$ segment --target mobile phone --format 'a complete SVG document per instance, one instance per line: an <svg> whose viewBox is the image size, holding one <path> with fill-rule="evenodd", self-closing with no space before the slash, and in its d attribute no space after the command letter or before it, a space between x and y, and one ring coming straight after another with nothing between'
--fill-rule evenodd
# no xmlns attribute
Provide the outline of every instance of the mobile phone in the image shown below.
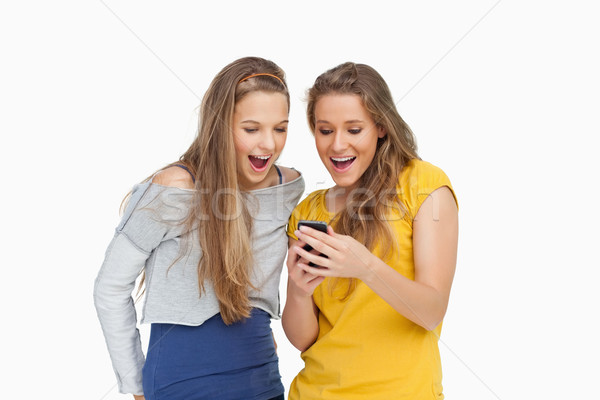
<svg viewBox="0 0 600 400"><path fill-rule="evenodd" d="M298 223L298 230L302 226L307 226L327 234L327 223L323 221L305 220L299 220ZM303 249L309 252L314 249L310 245L306 244ZM309 266L317 267L319 268L321 267L311 262L309 262ZM328 257L321 253L320 256Z"/></svg>

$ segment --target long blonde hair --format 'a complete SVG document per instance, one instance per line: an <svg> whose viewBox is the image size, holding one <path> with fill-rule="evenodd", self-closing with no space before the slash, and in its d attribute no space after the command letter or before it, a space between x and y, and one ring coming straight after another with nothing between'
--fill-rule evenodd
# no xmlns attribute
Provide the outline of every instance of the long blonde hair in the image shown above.
<svg viewBox="0 0 600 400"><path fill-rule="evenodd" d="M196 137L186 152L180 157L179 162L166 165L161 170L176 164L182 164L189 168L195 177L195 189L190 206L190 212L183 222L188 232L198 228L198 239L202 254L197 268L200 296L203 292L206 279L211 282L218 300L222 319L228 325L250 316L251 307L247 290L254 287L251 282L253 260L252 253L252 219L245 200L247 194L242 191L238 183L237 166L232 124L235 105L249 93L260 91L271 93L283 93L286 97L289 111L289 95L283 70L273 62L259 57L246 57L237 60L224 67L214 78L204 96L200 107L199 124ZM139 284L139 294L145 279L145 272Z"/></svg>
<svg viewBox="0 0 600 400"><path fill-rule="evenodd" d="M281 93L286 96L289 110L289 94L285 81L284 71L271 61L256 57L246 57L235 61L223 68L214 78L202 100L197 137L186 152L181 156L180 161L191 167L197 178L195 185L196 190L186 224L191 229L198 225L199 244L202 250L202 257L198 266L198 278L201 292L206 279L211 281L218 300L223 321L227 324L249 317L251 308L247 290L252 287L250 279L253 262L252 253L252 219L245 203L238 181L232 122L235 105L249 93L259 91ZM213 206L215 196L221 196L217 209ZM270 74L276 76L260 75L245 79L254 74Z"/></svg>
<svg viewBox="0 0 600 400"><path fill-rule="evenodd" d="M383 129L387 135L379 139L374 157L370 165L359 179L357 187L351 194L354 207L350 210L346 208L336 214L331 224L338 233L352 236L372 251L378 242L388 252L397 247L388 221L390 208L404 210L397 193L397 185L402 169L412 159L418 158L416 140L412 131L398 113L390 91L386 83L379 73L368 65L346 62L321 74L316 80L312 88L308 90L307 118L311 131L315 134L315 105L322 96L333 94L350 94L359 96L364 107L378 127ZM352 278L348 287L348 295L356 283ZM333 286L338 282L334 279Z"/></svg>

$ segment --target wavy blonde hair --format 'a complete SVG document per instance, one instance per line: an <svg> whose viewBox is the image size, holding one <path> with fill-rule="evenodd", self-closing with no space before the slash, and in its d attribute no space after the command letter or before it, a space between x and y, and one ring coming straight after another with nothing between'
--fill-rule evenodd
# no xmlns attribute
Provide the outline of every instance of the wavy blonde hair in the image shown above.
<svg viewBox="0 0 600 400"><path fill-rule="evenodd" d="M223 321L228 325L250 316L251 307L247 290L254 287L251 282L253 260L252 253L252 218L246 204L247 194L242 191L238 183L237 166L232 124L235 105L250 93L259 91L284 94L287 100L289 113L289 95L283 70L273 62L259 57L246 57L237 60L224 67L214 78L204 96L200 107L198 131L194 141L177 162L168 165L162 169L178 164L183 164L188 167L196 178L194 194L190 206L190 213L183 222L188 232L198 228L198 239L202 254L197 270L200 294L204 293L204 285L207 279L212 283L219 305ZM143 285L144 275L139 287Z"/></svg>
<svg viewBox="0 0 600 400"><path fill-rule="evenodd" d="M414 134L399 114L387 84L378 72L368 65L346 62L321 74L308 91L307 117L310 128L314 136L316 123L315 107L320 98L326 95L347 94L359 96L365 109L378 127L385 131L386 135L378 140L375 155L370 165L359 179L357 187L350 195L354 206L350 211L347 207L337 213L331 222L336 232L351 236L373 251L377 243L381 243L381 248L386 250L384 257L397 247L388 221L390 207L405 211L397 193L397 185L402 169L412 159L418 158L416 140ZM350 279L346 297L350 294L356 283L355 279ZM333 289L340 279L333 279L331 289Z"/></svg>

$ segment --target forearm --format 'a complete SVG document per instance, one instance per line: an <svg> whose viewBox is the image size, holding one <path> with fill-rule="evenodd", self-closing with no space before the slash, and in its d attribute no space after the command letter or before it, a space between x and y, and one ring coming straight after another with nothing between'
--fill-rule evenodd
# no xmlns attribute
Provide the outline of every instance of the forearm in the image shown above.
<svg viewBox="0 0 600 400"><path fill-rule="evenodd" d="M96 280L94 290L94 301L97 313L105 338L119 387L120 393L142 393L141 371L144 360L139 333L136 327L137 320L134 304L131 295L137 276L147 257L133 246L123 235L116 235L107 251L105 260Z"/></svg>
<svg viewBox="0 0 600 400"><path fill-rule="evenodd" d="M456 203L451 191L445 186L434 191L423 203L413 223L414 281L404 276L373 255L365 256L368 266L363 280L382 298L401 314L413 322L429 330L435 329L441 322L446 312L456 264L458 233L458 216Z"/></svg>
<svg viewBox="0 0 600 400"><path fill-rule="evenodd" d="M318 322L318 311L311 296L293 294L289 281L288 283L288 294L282 317L282 325L285 333L289 341L300 351L304 351L312 345L316 339L319 331Z"/></svg>
<svg viewBox="0 0 600 400"><path fill-rule="evenodd" d="M362 280L379 296L389 304L399 313L406 318L428 330L433 330L441 323L447 308L448 298L433 287L407 278L386 264L375 256L367 274Z"/></svg>

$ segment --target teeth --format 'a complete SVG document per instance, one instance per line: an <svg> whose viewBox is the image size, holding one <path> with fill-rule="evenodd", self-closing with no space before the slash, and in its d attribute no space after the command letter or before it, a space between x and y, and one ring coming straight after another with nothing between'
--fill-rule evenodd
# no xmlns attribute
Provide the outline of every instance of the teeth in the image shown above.
<svg viewBox="0 0 600 400"><path fill-rule="evenodd" d="M342 162L350 160L355 158L357 157L345 157L339 158L331 157L332 160L338 162Z"/></svg>
<svg viewBox="0 0 600 400"><path fill-rule="evenodd" d="M265 160L269 159L271 157L270 155L266 156L261 156L251 155L251 157L260 159Z"/></svg>

